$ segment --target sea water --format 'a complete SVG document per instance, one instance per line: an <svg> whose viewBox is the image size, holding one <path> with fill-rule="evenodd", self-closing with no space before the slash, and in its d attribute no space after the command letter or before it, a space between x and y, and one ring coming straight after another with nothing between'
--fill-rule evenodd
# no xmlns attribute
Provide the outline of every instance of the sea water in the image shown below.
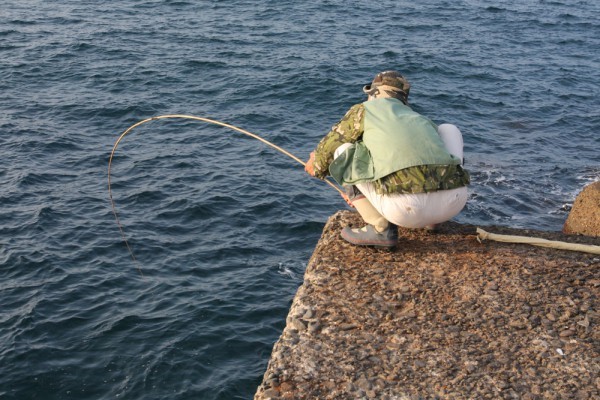
<svg viewBox="0 0 600 400"><path fill-rule="evenodd" d="M261 380L273 346L284 326L287 311L327 217L347 206L329 186L307 176L299 163L253 139L218 126L191 120L155 120L132 130L117 147L111 170L113 196L125 234L138 263L132 261L112 214L107 187L107 169L110 152L119 135L136 122L157 115L180 113L221 120L255 133L303 159L352 104L366 100L360 88L384 69L398 69L413 83L410 98L412 107L437 123L454 122L464 133L466 165L472 176L469 201L457 222L559 231L578 192L600 175L600 51L599 3L594 1L388 1L160 0L105 2L82 0L26 0L3 3L0 16L0 399L250 399Z"/></svg>

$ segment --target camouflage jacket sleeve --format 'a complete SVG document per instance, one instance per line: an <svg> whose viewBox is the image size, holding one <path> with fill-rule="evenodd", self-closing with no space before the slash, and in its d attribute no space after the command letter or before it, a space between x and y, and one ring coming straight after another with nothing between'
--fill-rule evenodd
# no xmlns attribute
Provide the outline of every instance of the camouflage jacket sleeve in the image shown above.
<svg viewBox="0 0 600 400"><path fill-rule="evenodd" d="M333 156L336 149L344 143L353 143L357 141L362 137L364 130L364 113L365 109L363 104L353 105L340 122L332 127L330 132L320 141L315 151L315 157L314 168L316 177L323 179L329 174L328 170L329 166L333 160Z"/></svg>

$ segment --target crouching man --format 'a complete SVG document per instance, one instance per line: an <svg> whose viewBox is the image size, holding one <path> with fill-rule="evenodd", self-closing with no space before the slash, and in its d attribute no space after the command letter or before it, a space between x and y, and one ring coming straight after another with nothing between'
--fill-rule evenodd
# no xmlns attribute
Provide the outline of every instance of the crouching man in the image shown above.
<svg viewBox="0 0 600 400"><path fill-rule="evenodd" d="M462 167L463 155L463 141L461 132L456 126L449 124L437 126L427 118L413 111L408 104L410 83L397 71L386 71L378 74L363 90L368 97L365 102L352 106L342 119L320 142L307 161L305 169L310 175L322 179L329 175L346 188L346 201L358 211L367 225L359 229L344 228L340 234L347 241L356 245L384 247L395 247L398 240L398 226L409 228L419 228L430 227L453 218L464 208L468 197L467 186L470 181L468 172Z"/></svg>

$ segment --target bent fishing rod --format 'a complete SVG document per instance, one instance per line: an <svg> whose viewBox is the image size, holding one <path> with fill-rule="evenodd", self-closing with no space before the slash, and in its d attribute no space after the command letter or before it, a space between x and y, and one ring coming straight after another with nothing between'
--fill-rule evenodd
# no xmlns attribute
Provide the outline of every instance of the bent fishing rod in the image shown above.
<svg viewBox="0 0 600 400"><path fill-rule="evenodd" d="M133 261L137 266L139 272L143 277L143 273L128 241L125 234L117 212L112 193L111 180L111 171L112 161L119 144L123 138L135 128L141 125L151 121L166 119L187 119L200 121L224 127L238 132L255 139L265 144L286 155L302 165L307 165L302 160L280 147L257 135L233 125L212 119L190 115L178 114L171 114L152 117L138 122L127 129L119 136L114 145L110 155L108 166L108 188L111 205L114 216L123 240L128 250ZM600 246L590 245L577 245L569 243L559 242L549 242L542 239L517 236L510 236L490 234L478 228L478 240L487 239L512 243L527 243L532 245L564 249L568 250L579 251L595 254L600 254ZM325 180L325 182L341 194L344 199L348 199L343 191L330 181Z"/></svg>
<svg viewBox="0 0 600 400"><path fill-rule="evenodd" d="M224 127L238 132L255 139L269 146L291 158L303 166L306 166L305 162L289 152L265 139L253 133L230 124L208 118L182 114L170 114L168 115L162 115L149 118L140 121L127 128L118 138L114 144L110 156L108 166L108 190L112 211L119 229L122 238L128 250L133 261L137 266L139 273L143 276L140 266L127 239L116 208L112 193L111 178L111 169L114 156L119 144L125 136L131 132L135 128L148 122L166 119L186 119L200 121ZM329 180L325 180L325 182L340 193L345 198L345 193Z"/></svg>

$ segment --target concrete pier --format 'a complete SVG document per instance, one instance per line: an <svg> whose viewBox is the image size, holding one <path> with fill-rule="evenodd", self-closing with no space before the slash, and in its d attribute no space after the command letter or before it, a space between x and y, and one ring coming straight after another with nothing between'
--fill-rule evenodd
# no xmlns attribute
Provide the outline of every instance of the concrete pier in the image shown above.
<svg viewBox="0 0 600 400"><path fill-rule="evenodd" d="M600 258L596 255L530 246L477 240L474 226L444 223L436 232L400 229L399 247L392 251L351 246L338 237L342 226L361 226L361 217L349 211L341 211L329 219L306 270L304 282L297 291L281 336L275 345L263 380L254 399L499 399L600 398ZM492 227L482 227L490 232L599 245L598 238Z"/></svg>

